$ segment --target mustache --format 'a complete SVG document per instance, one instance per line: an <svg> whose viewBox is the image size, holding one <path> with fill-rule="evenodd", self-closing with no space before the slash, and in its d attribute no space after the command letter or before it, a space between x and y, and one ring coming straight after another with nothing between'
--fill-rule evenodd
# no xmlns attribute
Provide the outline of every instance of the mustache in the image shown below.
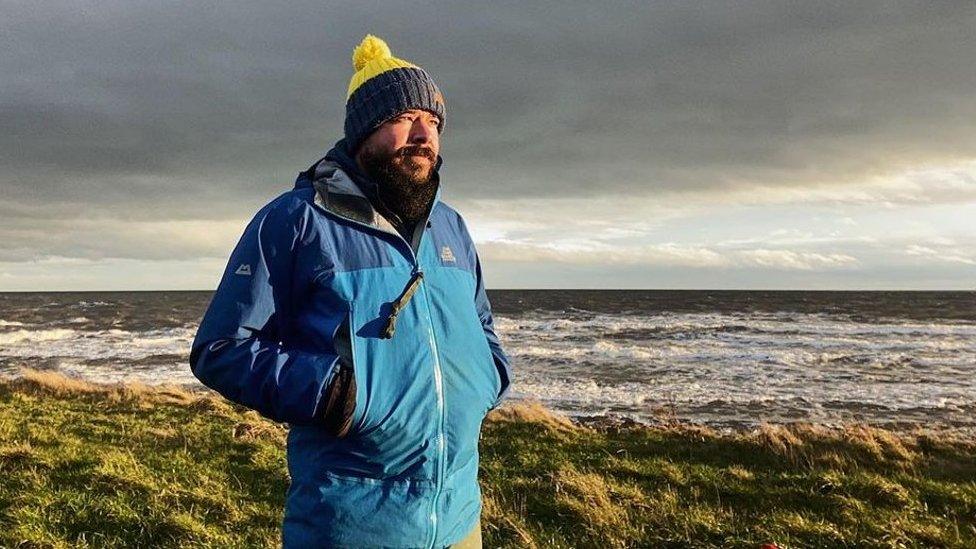
<svg viewBox="0 0 976 549"><path fill-rule="evenodd" d="M405 146L398 151L397 156L401 157L414 156L423 156L427 158L432 162L436 161L436 155L433 150L428 147L422 146Z"/></svg>

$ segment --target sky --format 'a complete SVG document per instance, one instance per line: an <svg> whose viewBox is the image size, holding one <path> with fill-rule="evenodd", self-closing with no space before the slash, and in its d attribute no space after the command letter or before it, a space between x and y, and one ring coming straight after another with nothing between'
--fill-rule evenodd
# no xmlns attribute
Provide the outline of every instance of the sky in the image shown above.
<svg viewBox="0 0 976 549"><path fill-rule="evenodd" d="M384 38L395 55L426 68L444 93L448 116L441 140L443 199L462 213L476 241L489 288L933 289L976 289L976 1L899 1L491 2L158 2L101 0L97 2L3 2L0 33L0 291L213 289L246 222L341 138L352 50L368 32Z"/></svg>

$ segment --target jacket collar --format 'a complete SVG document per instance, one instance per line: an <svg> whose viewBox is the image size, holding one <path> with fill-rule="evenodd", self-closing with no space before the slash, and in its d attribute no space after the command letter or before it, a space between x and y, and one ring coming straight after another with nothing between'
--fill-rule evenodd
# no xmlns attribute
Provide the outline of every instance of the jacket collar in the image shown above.
<svg viewBox="0 0 976 549"><path fill-rule="evenodd" d="M338 164L330 160L322 159L313 166L310 176L315 192L314 202L327 211L344 218L388 232L398 233L389 220L378 212L356 183L351 178Z"/></svg>

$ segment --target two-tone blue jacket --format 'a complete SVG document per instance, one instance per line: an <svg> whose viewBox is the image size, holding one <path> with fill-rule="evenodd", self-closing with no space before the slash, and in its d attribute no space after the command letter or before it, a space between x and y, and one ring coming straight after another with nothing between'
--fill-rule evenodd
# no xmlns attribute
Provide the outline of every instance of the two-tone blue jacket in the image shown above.
<svg viewBox="0 0 976 549"><path fill-rule="evenodd" d="M376 211L365 194L336 161L325 158L298 176L295 187L261 209L246 229L232 255L193 343L190 361L195 377L233 402L252 408L268 418L290 424L287 452L290 477L282 536L285 547L443 547L461 540L479 521L481 498L477 481L479 433L486 413L499 404L510 386L511 367L496 335L476 250L460 214L442 201L440 184L427 220L420 221L409 243ZM338 342L345 341L356 385L351 432L342 439L327 432L318 419L330 382L343 363Z"/></svg>

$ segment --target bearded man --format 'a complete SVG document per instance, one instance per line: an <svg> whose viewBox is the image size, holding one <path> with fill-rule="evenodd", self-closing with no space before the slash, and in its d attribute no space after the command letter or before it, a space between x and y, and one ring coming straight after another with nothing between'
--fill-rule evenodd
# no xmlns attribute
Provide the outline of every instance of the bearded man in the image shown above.
<svg viewBox="0 0 976 549"><path fill-rule="evenodd" d="M195 377L227 398L289 425L287 454L290 480L281 539L285 547L480 547L480 492L478 484L478 442L483 417L500 403L510 387L511 367L496 334L477 252L461 215L441 200L439 144L446 113L443 96L426 70L393 56L385 42L369 34L353 52L354 73L348 89L344 135L324 157L299 174L294 187L257 212L234 251L194 340L189 362Z"/></svg>

